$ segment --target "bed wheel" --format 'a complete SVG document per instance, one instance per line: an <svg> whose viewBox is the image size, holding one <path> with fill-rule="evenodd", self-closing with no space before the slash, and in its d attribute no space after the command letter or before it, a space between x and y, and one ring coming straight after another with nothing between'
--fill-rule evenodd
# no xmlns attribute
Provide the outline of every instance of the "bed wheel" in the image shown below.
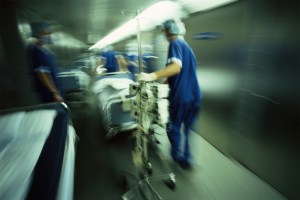
<svg viewBox="0 0 300 200"><path fill-rule="evenodd" d="M166 183L169 188L173 190L173 188L174 190L176 186L176 182L175 175L174 174L170 174L168 178L168 180L166 180Z"/></svg>
<svg viewBox="0 0 300 200"><path fill-rule="evenodd" d="M152 175L153 171L153 169L151 163L147 163L146 166L146 170L148 174L148 175Z"/></svg>

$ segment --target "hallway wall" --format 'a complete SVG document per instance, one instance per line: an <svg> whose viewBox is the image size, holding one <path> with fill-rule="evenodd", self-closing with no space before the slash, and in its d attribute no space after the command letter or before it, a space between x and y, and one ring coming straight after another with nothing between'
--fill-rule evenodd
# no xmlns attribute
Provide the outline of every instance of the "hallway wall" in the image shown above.
<svg viewBox="0 0 300 200"><path fill-rule="evenodd" d="M0 50L1 64L0 68L1 72L0 75L1 83L0 90L1 94L0 105L1 108L13 107L16 105L20 105L27 104L31 99L34 103L34 95L30 88L30 81L28 77L28 71L25 64L26 60L24 52L23 53L24 46L18 31L16 15L14 7L13 8L12 3L8 2L1 1L0 10Z"/></svg>
<svg viewBox="0 0 300 200"><path fill-rule="evenodd" d="M299 11L295 4L286 4L280 1L252 1L241 1L210 11L202 13L196 13L189 18L185 20L187 31L186 39L194 50L198 59L200 83L204 94L202 111L199 118L193 127L197 132L226 155L238 161L290 199L299 199L299 193L297 187L299 183L299 126L300 122L299 113L299 83ZM211 32L219 34L217 38L197 40L193 39L196 33Z"/></svg>

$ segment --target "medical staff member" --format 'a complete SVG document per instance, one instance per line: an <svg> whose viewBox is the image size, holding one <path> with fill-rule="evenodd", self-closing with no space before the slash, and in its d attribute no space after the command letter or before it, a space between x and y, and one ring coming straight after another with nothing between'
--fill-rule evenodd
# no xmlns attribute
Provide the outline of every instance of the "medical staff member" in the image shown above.
<svg viewBox="0 0 300 200"><path fill-rule="evenodd" d="M111 46L109 46L105 48L101 55L101 56L104 61L104 68L108 69L107 70L106 72L108 73L115 72L119 71L119 68L117 60L117 52L113 50L113 47Z"/></svg>
<svg viewBox="0 0 300 200"><path fill-rule="evenodd" d="M32 69L32 72L34 76L34 85L38 95L43 103L56 102L63 102L63 99L61 91L61 87L59 81L57 77L57 70L54 59L54 55L45 45L52 44L50 25L45 22L35 22L30 24L32 33L32 37L36 38L36 41L28 45L28 55Z"/></svg>
<svg viewBox="0 0 300 200"><path fill-rule="evenodd" d="M139 73L139 65L138 48L138 44L134 43L128 43L130 44L126 44L125 49L124 57L126 60L127 64L127 68L130 73L131 73L131 77L133 81L136 81L136 74Z"/></svg>
<svg viewBox="0 0 300 200"><path fill-rule="evenodd" d="M125 53L127 54L125 55L127 62L127 66L128 70L131 74L132 80L135 81L136 81L136 80L135 74L137 74L139 70L138 57L138 55L136 54Z"/></svg>
<svg viewBox="0 0 300 200"><path fill-rule="evenodd" d="M189 143L189 130L200 108L202 96L196 74L197 62L194 54L191 48L183 38L185 31L185 26L180 20L170 19L163 23L163 31L169 43L167 62L165 68L151 73L140 73L138 76L138 81L154 81L162 78L166 78L170 88L169 98L170 106L170 117L167 132L171 145L171 155L174 160L179 163L182 168L191 168L191 155ZM182 140L181 127L184 123L184 131L183 138Z"/></svg>

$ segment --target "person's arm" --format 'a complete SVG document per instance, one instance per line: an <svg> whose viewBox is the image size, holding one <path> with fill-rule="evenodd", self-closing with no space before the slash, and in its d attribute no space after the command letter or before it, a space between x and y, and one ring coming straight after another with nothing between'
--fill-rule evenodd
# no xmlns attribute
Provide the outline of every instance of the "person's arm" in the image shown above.
<svg viewBox="0 0 300 200"><path fill-rule="evenodd" d="M160 70L150 73L141 73L137 76L137 80L140 81L154 81L158 79L165 78L167 78L175 75L180 73L181 69L181 68L180 64L176 62L173 62L169 64L164 68Z"/></svg>
<svg viewBox="0 0 300 200"><path fill-rule="evenodd" d="M164 68L155 72L152 72L156 75L156 79L167 78L180 73L181 69L181 67L178 63L174 62L173 62L169 64Z"/></svg>
<svg viewBox="0 0 300 200"><path fill-rule="evenodd" d="M55 100L59 102L62 102L63 100L59 91L56 87L53 81L51 75L50 77L49 73L45 72L36 72L37 74L37 76L45 87L52 93Z"/></svg>
<svg viewBox="0 0 300 200"><path fill-rule="evenodd" d="M127 69L128 64L124 57L120 55L118 56L117 57L117 61L121 71L128 71L128 67Z"/></svg>

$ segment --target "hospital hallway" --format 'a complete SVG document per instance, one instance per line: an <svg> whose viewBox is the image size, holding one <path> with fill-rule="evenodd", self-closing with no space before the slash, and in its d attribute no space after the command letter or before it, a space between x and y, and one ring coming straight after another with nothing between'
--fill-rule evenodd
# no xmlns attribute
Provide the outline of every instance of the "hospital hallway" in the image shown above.
<svg viewBox="0 0 300 200"><path fill-rule="evenodd" d="M0 0L0 200L124 200L158 200L148 183L154 188L163 200L300 200L300 59L299 1L264 0L97 0ZM157 129L158 124L165 126L170 120L174 107L180 108L177 114L189 108L176 106L191 102L193 98L201 108L191 128L190 140L192 157L192 169L182 169L170 156L170 142L163 128ZM137 156L135 128L145 134L155 132L155 140L148 143L149 158L153 171L145 180L136 164L142 156ZM175 188L167 181L175 174ZM184 121L189 121L190 115L185 115Z"/></svg>
<svg viewBox="0 0 300 200"><path fill-rule="evenodd" d="M153 168L153 176L166 174L171 172L175 174L176 178L176 185L175 189L170 189L162 179L151 183L161 197L166 200L276 200L287 199L268 184L241 165L225 156L195 132L191 132L191 145L194 161L192 169L183 169L171 159L168 153L169 145L168 140L165 134L156 136L160 143L153 146L149 147L150 154L149 159ZM73 124L76 130L79 139L77 143L75 173L75 178L74 199L77 200L118 200L128 190L122 186L121 175L127 173L129 189L135 186L136 180L140 180L138 177L138 168L133 164L131 153L135 144L130 132L119 133L116 137L109 141L104 138L105 132L101 124L100 112L98 107L91 103L72 107ZM143 198L137 189L134 190L135 197L133 199L141 200L144 199L158 199L151 193L149 193L148 187L143 184L140 186L145 193L147 198Z"/></svg>

